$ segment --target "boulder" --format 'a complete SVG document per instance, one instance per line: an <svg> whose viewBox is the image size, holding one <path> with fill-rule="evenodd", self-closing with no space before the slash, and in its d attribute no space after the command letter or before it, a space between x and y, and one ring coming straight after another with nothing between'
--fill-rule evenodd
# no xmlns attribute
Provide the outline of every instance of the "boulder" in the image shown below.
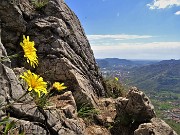
<svg viewBox="0 0 180 135"><path fill-rule="evenodd" d="M116 113L115 123L111 129L111 133L114 135L134 135L134 131L138 128L139 125L146 122L150 122L151 119L155 117L156 117L154 110L154 108L149 99L143 92L139 90L135 87L132 87L129 91L125 97L118 97L115 101Z"/></svg>
<svg viewBox="0 0 180 135"><path fill-rule="evenodd" d="M116 105L117 117L126 116L127 116L132 119L131 120L130 122L134 123L135 122L142 123L150 120L151 118L156 117L154 109L154 107L151 103L151 102L147 96L141 91L136 88L137 87L132 87L127 94L126 97L121 97L117 98L116 103Z"/></svg>
<svg viewBox="0 0 180 135"><path fill-rule="evenodd" d="M115 100L116 112L115 124L111 130L111 133L114 135L162 135L177 135L173 129L167 124L165 122L158 118L156 118L156 113L155 115L154 107L151 103L150 99L146 96L144 92L141 91L135 87L132 87L129 91L125 97L119 97Z"/></svg>
<svg viewBox="0 0 180 135"><path fill-rule="evenodd" d="M158 118L152 118L150 122L148 123L144 123L140 125L139 124L138 130L137 128L134 132L134 135L176 135L178 134L174 132L171 127L162 120Z"/></svg>

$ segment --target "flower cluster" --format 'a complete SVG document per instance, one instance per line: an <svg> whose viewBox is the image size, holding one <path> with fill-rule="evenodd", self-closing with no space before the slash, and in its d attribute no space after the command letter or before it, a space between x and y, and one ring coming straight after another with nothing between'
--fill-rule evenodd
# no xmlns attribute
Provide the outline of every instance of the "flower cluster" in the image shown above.
<svg viewBox="0 0 180 135"><path fill-rule="evenodd" d="M28 91L37 93L37 97L39 98L43 96L45 93L45 95L49 93L52 88L54 88L60 91L67 88L68 87L64 86L64 83L55 82L49 90L48 92L47 87L47 82L44 81L43 78L36 74L31 72L32 71L28 70L27 71L23 73L23 75L19 76L23 79L24 79L28 86ZM24 57L27 58L27 62L33 67L37 66L38 64L38 57L36 53L37 51L35 47L34 48L35 44L34 41L29 41L29 36L27 36L27 40L24 34L23 36L23 42L20 43L24 51Z"/></svg>

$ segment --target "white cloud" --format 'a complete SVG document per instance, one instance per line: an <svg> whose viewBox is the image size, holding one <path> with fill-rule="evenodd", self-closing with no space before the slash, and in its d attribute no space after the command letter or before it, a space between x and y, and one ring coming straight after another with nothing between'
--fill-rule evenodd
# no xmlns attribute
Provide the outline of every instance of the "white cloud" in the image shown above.
<svg viewBox="0 0 180 135"><path fill-rule="evenodd" d="M180 11L175 12L177 13L173 13L176 15L180 15Z"/></svg>
<svg viewBox="0 0 180 135"><path fill-rule="evenodd" d="M151 9L161 9L168 8L174 6L180 6L180 0L154 0L153 3L149 4L146 5Z"/></svg>
<svg viewBox="0 0 180 135"><path fill-rule="evenodd" d="M94 52L96 58L103 58L112 57L130 59L180 59L180 52L179 54L180 46L180 42L153 42L149 43L127 43L111 44L104 46L100 46L97 44L92 44L91 46Z"/></svg>
<svg viewBox="0 0 180 135"><path fill-rule="evenodd" d="M179 54L180 46L180 42L151 42L155 36L147 35L134 35L120 34L118 35L87 35L96 58L109 58L113 57L129 59L180 59L180 52Z"/></svg>
<svg viewBox="0 0 180 135"><path fill-rule="evenodd" d="M91 40L96 40L107 39L122 40L137 39L139 39L150 38L154 36L146 35L132 35L120 34L118 35L87 35L88 39Z"/></svg>
<svg viewBox="0 0 180 135"><path fill-rule="evenodd" d="M92 44L92 48L95 50L117 50L115 49L121 50L125 50L127 49L132 50L130 49L135 50L155 50L159 49L157 50L169 49L180 48L180 42L153 42L149 43L121 43L117 45L110 45L106 46L108 45L101 47L103 46L93 45Z"/></svg>

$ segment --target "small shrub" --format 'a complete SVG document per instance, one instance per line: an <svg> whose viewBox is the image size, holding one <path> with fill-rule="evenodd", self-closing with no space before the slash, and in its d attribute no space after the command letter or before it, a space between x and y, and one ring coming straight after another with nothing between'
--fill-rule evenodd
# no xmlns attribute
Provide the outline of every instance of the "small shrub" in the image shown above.
<svg viewBox="0 0 180 135"><path fill-rule="evenodd" d="M110 97L115 98L122 96L124 96L125 90L124 88L117 78L106 78L105 80L104 78L104 83L106 91L106 97Z"/></svg>
<svg viewBox="0 0 180 135"><path fill-rule="evenodd" d="M92 107L87 104L81 104L83 105L78 106L80 105L77 105L77 109L78 111L77 112L79 117L83 118L83 119L87 126L88 125L92 125L95 121L94 116L98 114L99 114L99 110L96 109Z"/></svg>
<svg viewBox="0 0 180 135"><path fill-rule="evenodd" d="M98 110L94 108L89 106L90 105L85 104L81 105L78 109L78 116L82 118L90 118L91 116L91 118L95 115L99 113L99 111Z"/></svg>

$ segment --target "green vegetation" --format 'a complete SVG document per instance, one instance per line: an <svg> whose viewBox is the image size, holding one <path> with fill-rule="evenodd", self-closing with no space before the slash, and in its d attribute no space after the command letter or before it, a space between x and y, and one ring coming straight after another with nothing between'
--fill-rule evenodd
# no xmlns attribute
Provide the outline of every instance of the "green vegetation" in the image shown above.
<svg viewBox="0 0 180 135"><path fill-rule="evenodd" d="M1 119L0 120L0 134L5 135L15 135L13 134L20 135L25 135L25 133L21 128L21 130L17 127L16 126L16 121L12 120L10 120L10 115L6 116L5 118Z"/></svg>
<svg viewBox="0 0 180 135"><path fill-rule="evenodd" d="M154 105L156 114L158 117L162 119L174 129L177 133L178 134L180 134L180 124L176 122L176 121L171 118L171 114L173 109L177 109L180 108L179 99L180 101L180 94L175 93L166 91L163 91L159 92L148 92L148 94L151 100L153 105ZM175 114L178 115L180 114Z"/></svg>
<svg viewBox="0 0 180 135"><path fill-rule="evenodd" d="M126 82L130 85L136 85L138 88L143 89L150 91L172 91L176 93L180 93L180 69L180 60L169 60L165 61L162 61L158 63L150 65L139 67L133 68L129 70L128 79L131 82Z"/></svg>
<svg viewBox="0 0 180 135"><path fill-rule="evenodd" d="M46 5L48 5L46 4L50 1L48 0L31 0L31 1L35 7L36 9L40 9Z"/></svg>
<svg viewBox="0 0 180 135"><path fill-rule="evenodd" d="M163 110L167 110L172 109L172 106L168 103L162 103L161 105L160 103L159 109Z"/></svg>
<svg viewBox="0 0 180 135"><path fill-rule="evenodd" d="M108 78L104 79L104 82L106 90L106 97L110 97L115 98L122 96L124 96L125 92L125 90L121 83L118 81L117 77L113 78Z"/></svg>
<svg viewBox="0 0 180 135"><path fill-rule="evenodd" d="M176 121L170 120L165 120L165 122L169 125L176 131L178 135L180 135L180 124L175 122Z"/></svg>
<svg viewBox="0 0 180 135"><path fill-rule="evenodd" d="M77 108L78 112L78 116L82 118L91 118L95 115L99 113L100 112L96 109L86 104L83 104L83 105Z"/></svg>
<svg viewBox="0 0 180 135"><path fill-rule="evenodd" d="M88 105L89 104L85 104L79 105L77 103L77 109L78 117L79 117L83 118L84 122L88 125L90 125L94 123L94 116L100 113L99 110L95 109L95 108Z"/></svg>

